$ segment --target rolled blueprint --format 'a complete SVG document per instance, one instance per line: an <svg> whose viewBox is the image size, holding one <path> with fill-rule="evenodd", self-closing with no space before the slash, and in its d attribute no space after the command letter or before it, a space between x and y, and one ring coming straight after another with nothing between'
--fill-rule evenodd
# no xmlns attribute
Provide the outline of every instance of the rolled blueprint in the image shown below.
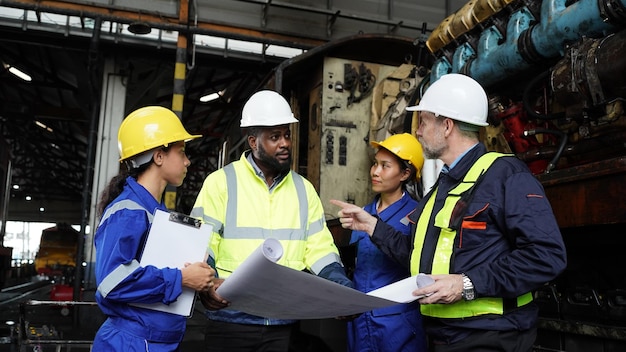
<svg viewBox="0 0 626 352"><path fill-rule="evenodd" d="M283 256L283 248L279 241L273 238L268 238L224 281L217 291L220 296L232 302L237 302L242 298L247 296L251 287L250 279L256 277L263 273L271 272L276 262Z"/></svg>
<svg viewBox="0 0 626 352"><path fill-rule="evenodd" d="M216 292L232 304L226 309L232 309L263 317L283 319L316 319L348 316L377 308L394 305L402 303L392 298L375 297L306 272L292 269L281 265L277 263L283 253L280 242L274 239L266 239L264 243L239 266L222 284ZM413 289L416 288L415 278L412 278Z"/></svg>

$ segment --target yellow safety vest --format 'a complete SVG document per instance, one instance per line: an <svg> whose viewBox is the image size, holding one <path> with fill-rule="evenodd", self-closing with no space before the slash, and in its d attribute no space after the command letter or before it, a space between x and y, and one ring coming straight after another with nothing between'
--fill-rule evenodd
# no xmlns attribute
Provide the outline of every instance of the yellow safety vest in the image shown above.
<svg viewBox="0 0 626 352"><path fill-rule="evenodd" d="M435 216L434 225L441 229L433 258L432 275L449 274L450 263L457 231L451 227L450 221L455 207L463 194L471 189L479 178L491 165L496 159L506 154L494 153L487 153L476 161L464 177L463 181L449 192L443 207ZM490 314L502 315L504 311L503 298L485 297L469 301L459 301L452 304L435 304L421 305L421 313L426 316L441 318L462 318ZM425 238L429 221L433 210L437 189L435 189L428 200L418 220L410 266L412 275L419 273L422 246ZM516 306L520 307L532 301L532 293L529 292L518 297Z"/></svg>
<svg viewBox="0 0 626 352"><path fill-rule="evenodd" d="M292 171L287 174L276 187L269 191L265 181L257 176L251 164L247 160L244 152L240 159L211 174L206 178L197 198L191 215L213 225L213 233L208 254L215 259L215 264L221 278L226 278L261 245L266 238L274 238L280 241L284 251L278 263L296 270L306 269L317 274L330 263L341 263L338 250L334 243L332 235L326 225L322 204L312 184L300 175Z"/></svg>

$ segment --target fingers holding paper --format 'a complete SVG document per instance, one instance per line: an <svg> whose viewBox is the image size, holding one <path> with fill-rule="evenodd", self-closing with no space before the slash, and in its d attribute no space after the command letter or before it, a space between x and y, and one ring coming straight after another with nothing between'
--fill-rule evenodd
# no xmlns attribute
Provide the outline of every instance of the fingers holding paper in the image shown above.
<svg viewBox="0 0 626 352"><path fill-rule="evenodd" d="M216 291L219 286L223 283L224 279L215 278L213 281L214 285L207 291L200 292L199 297L204 307L210 310L218 310L226 307L230 304L226 299L222 298Z"/></svg>
<svg viewBox="0 0 626 352"><path fill-rule="evenodd" d="M204 262L197 262L195 263L186 263L183 269L181 269L182 275L182 285L193 289L197 291L208 291L214 286L215 270L206 263Z"/></svg>
<svg viewBox="0 0 626 352"><path fill-rule="evenodd" d="M413 296L425 296L419 300L419 304L448 304L456 302L462 299L461 294L463 287L462 275L452 274L450 275L430 275L431 278L434 279L434 283L424 287L421 287L413 291Z"/></svg>

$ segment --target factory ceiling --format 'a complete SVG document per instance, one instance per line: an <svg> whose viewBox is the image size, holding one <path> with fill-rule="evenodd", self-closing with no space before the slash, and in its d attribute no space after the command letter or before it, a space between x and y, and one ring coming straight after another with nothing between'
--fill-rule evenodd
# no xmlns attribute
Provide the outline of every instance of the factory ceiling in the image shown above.
<svg viewBox="0 0 626 352"><path fill-rule="evenodd" d="M448 14L462 6L465 1L329 1L322 4L316 1L197 0L107 1L61 1L16 0L0 2L0 160L7 156L11 162L8 195L3 217L7 220L82 223L88 218L93 174L93 161L101 115L105 64L113 62L115 73L123 75L126 92L124 114L145 105L173 106L175 72L182 48L185 71L182 110L177 112L188 131L205 136L187 148L192 164L185 183L179 191L181 211L188 211L205 176L218 167L221 148L231 127L238 122L242 104L254 92L266 84L278 65L295 56L341 38L359 33L382 33L387 36L417 39L426 35ZM200 97L212 92L225 92L219 100L201 103ZM31 75L30 81L22 80L9 71L13 66ZM138 34L143 29L151 30L149 35Z"/></svg>

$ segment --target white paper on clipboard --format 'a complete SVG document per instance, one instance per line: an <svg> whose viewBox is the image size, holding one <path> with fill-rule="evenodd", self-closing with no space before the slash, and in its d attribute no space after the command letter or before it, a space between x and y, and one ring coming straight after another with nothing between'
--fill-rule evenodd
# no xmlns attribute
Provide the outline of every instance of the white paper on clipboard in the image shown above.
<svg viewBox="0 0 626 352"><path fill-rule="evenodd" d="M183 269L185 263L206 262L207 251L212 232L212 224L203 224L198 220L179 213L163 211L156 209L140 262L141 266L153 265L158 268L169 267ZM186 316L191 315L195 299L195 290L183 286L183 291L176 301L168 305L160 303L146 304L132 304L136 306Z"/></svg>

